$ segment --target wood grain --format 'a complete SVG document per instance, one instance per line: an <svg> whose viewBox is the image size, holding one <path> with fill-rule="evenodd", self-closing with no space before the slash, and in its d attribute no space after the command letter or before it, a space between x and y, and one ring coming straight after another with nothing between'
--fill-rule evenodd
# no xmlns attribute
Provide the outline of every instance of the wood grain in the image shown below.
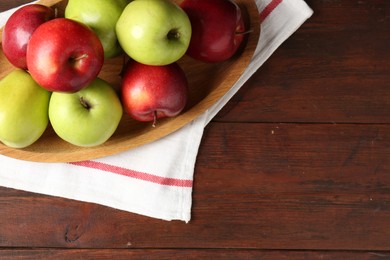
<svg viewBox="0 0 390 260"><path fill-rule="evenodd" d="M383 259L390 256L387 252L372 252L368 251L358 252L347 252L343 251L339 252L319 251L294 251L272 250L268 251L256 250L185 250L166 250L156 249L134 250L114 250L110 249L92 250L82 250L42 249L31 250L30 248L25 250L4 250L0 251L0 256L2 260L14 259L16 258L21 260L26 259L30 260L31 258L38 259L112 259L120 260L125 259L168 259L172 260L177 259L213 259L234 260L239 259L256 260L260 259L265 260L279 259L280 260L304 260L308 259L315 260L319 259L324 260L332 260L336 259L351 260L366 260Z"/></svg>
<svg viewBox="0 0 390 260"><path fill-rule="evenodd" d="M32 0L14 0L10 1L1 1L0 4L0 12L2 12L18 6L32 2Z"/></svg>
<svg viewBox="0 0 390 260"><path fill-rule="evenodd" d="M260 31L257 7L253 0L241 0L237 2L243 11L247 26L251 30L241 48L236 55L227 61L218 63L205 63L196 61L185 55L178 63L186 74L189 85L189 101L183 112L176 117L157 120L156 127L152 127L152 122L139 122L124 114L118 128L111 138L102 145L86 148L73 145L62 140L49 126L47 130L37 142L23 149L17 149L6 146L0 143L0 153L7 156L23 160L43 162L71 162L98 158L115 154L159 139L179 129L190 122L203 113L224 95L238 79L251 61L258 42ZM119 57L114 59L106 60L99 77L111 83L115 88L119 89L121 79L119 75L122 69L124 57ZM14 68L0 51L0 80ZM42 0L38 2L56 8L61 16L66 5L67 1L55 0Z"/></svg>
<svg viewBox="0 0 390 260"><path fill-rule="evenodd" d="M390 224L388 220L390 210L390 125L321 125L281 124L252 124L250 128L246 123L227 124L214 123L207 129L197 161L193 197L193 212L190 224L164 222L130 214L98 205L71 201L27 193L15 195L4 190L5 197L0 196L0 231L4 239L0 239L0 246L42 247L113 248L127 248L127 243L131 242L131 248L242 248L279 249L281 245L289 249L386 250L390 248Z"/></svg>
<svg viewBox="0 0 390 260"><path fill-rule="evenodd" d="M221 111L215 120L227 122L302 122L325 123L390 123L390 50L388 46L390 41L390 16L390 4L383 1L335 1L331 3L327 1L306 1L315 11L313 17L306 23L290 38L284 44L284 48L279 48L266 63L232 99L230 103ZM341 15L342 11L349 15Z"/></svg>

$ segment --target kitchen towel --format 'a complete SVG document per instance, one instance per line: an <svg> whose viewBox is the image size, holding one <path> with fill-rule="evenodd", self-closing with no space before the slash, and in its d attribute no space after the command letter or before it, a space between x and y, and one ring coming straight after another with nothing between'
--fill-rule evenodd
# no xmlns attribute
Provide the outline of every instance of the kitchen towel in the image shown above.
<svg viewBox="0 0 390 260"><path fill-rule="evenodd" d="M98 204L162 220L179 220L189 222L191 217L192 195L195 163L204 128L218 112L240 88L261 66L281 44L303 24L313 13L309 6L302 0L256 0L259 13L259 17L261 24L261 36L254 56L250 64L241 77L223 97L207 111L192 122L175 132L161 139L146 145L108 157L74 163L38 163L19 160L0 155L0 186ZM4 25L7 19L15 9L0 13L0 28Z"/></svg>

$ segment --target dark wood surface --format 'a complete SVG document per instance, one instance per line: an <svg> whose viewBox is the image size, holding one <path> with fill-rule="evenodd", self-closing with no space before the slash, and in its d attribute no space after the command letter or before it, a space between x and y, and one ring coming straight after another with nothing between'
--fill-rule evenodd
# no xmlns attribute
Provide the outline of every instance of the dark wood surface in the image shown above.
<svg viewBox="0 0 390 260"><path fill-rule="evenodd" d="M390 259L390 48L390 0L363 1L359 0L307 0L315 14L280 47L206 128L196 163L193 197L192 221L188 224L177 221L166 222L116 210L107 207L9 189L0 187L0 258L37 259L54 258L125 259L132 258L187 259ZM0 11L4 10L26 1L9 0L0 2Z"/></svg>

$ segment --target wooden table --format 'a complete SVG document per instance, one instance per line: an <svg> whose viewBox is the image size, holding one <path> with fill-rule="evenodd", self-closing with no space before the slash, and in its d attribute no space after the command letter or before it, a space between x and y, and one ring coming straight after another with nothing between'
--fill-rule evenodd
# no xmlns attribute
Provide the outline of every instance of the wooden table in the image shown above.
<svg viewBox="0 0 390 260"><path fill-rule="evenodd" d="M234 97L206 129L196 164L194 185L192 219L189 224L176 221L166 222L116 210L102 206L4 188L0 188L0 258L15 257L22 259L79 257L121 259L135 258L180 259L190 258L205 259L390 259L390 0L306 0L314 11L313 17L288 39ZM28 1L7 0L0 3L0 11Z"/></svg>

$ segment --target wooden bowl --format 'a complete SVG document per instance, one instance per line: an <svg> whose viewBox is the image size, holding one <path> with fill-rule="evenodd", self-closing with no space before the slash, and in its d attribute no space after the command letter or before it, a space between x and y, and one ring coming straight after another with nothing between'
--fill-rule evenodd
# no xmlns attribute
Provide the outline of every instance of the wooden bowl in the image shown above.
<svg viewBox="0 0 390 260"><path fill-rule="evenodd" d="M209 64L197 61L185 56L178 62L185 72L188 78L190 90L189 102L184 111L176 117L172 118L158 119L156 127L152 127L152 122L139 122L132 119L128 115L124 114L119 126L113 136L105 143L97 147L86 148L75 146L64 141L57 136L50 125L38 141L26 148L20 149L11 148L0 143L0 154L23 160L42 162L69 162L93 159L111 155L143 145L161 138L175 131L194 120L198 116L202 114L226 93L240 77L250 62L256 48L260 34L259 14L254 0L236 0L242 9L247 25L251 32L246 35L245 41L238 53L231 59L223 63ZM119 89L120 79L119 75L123 65L124 55L110 60L106 61L99 76ZM9 72L15 69L7 60L0 48L0 79L4 78ZM63 15L67 0L42 0L38 3L57 8L59 16ZM2 31L0 29L0 43Z"/></svg>

